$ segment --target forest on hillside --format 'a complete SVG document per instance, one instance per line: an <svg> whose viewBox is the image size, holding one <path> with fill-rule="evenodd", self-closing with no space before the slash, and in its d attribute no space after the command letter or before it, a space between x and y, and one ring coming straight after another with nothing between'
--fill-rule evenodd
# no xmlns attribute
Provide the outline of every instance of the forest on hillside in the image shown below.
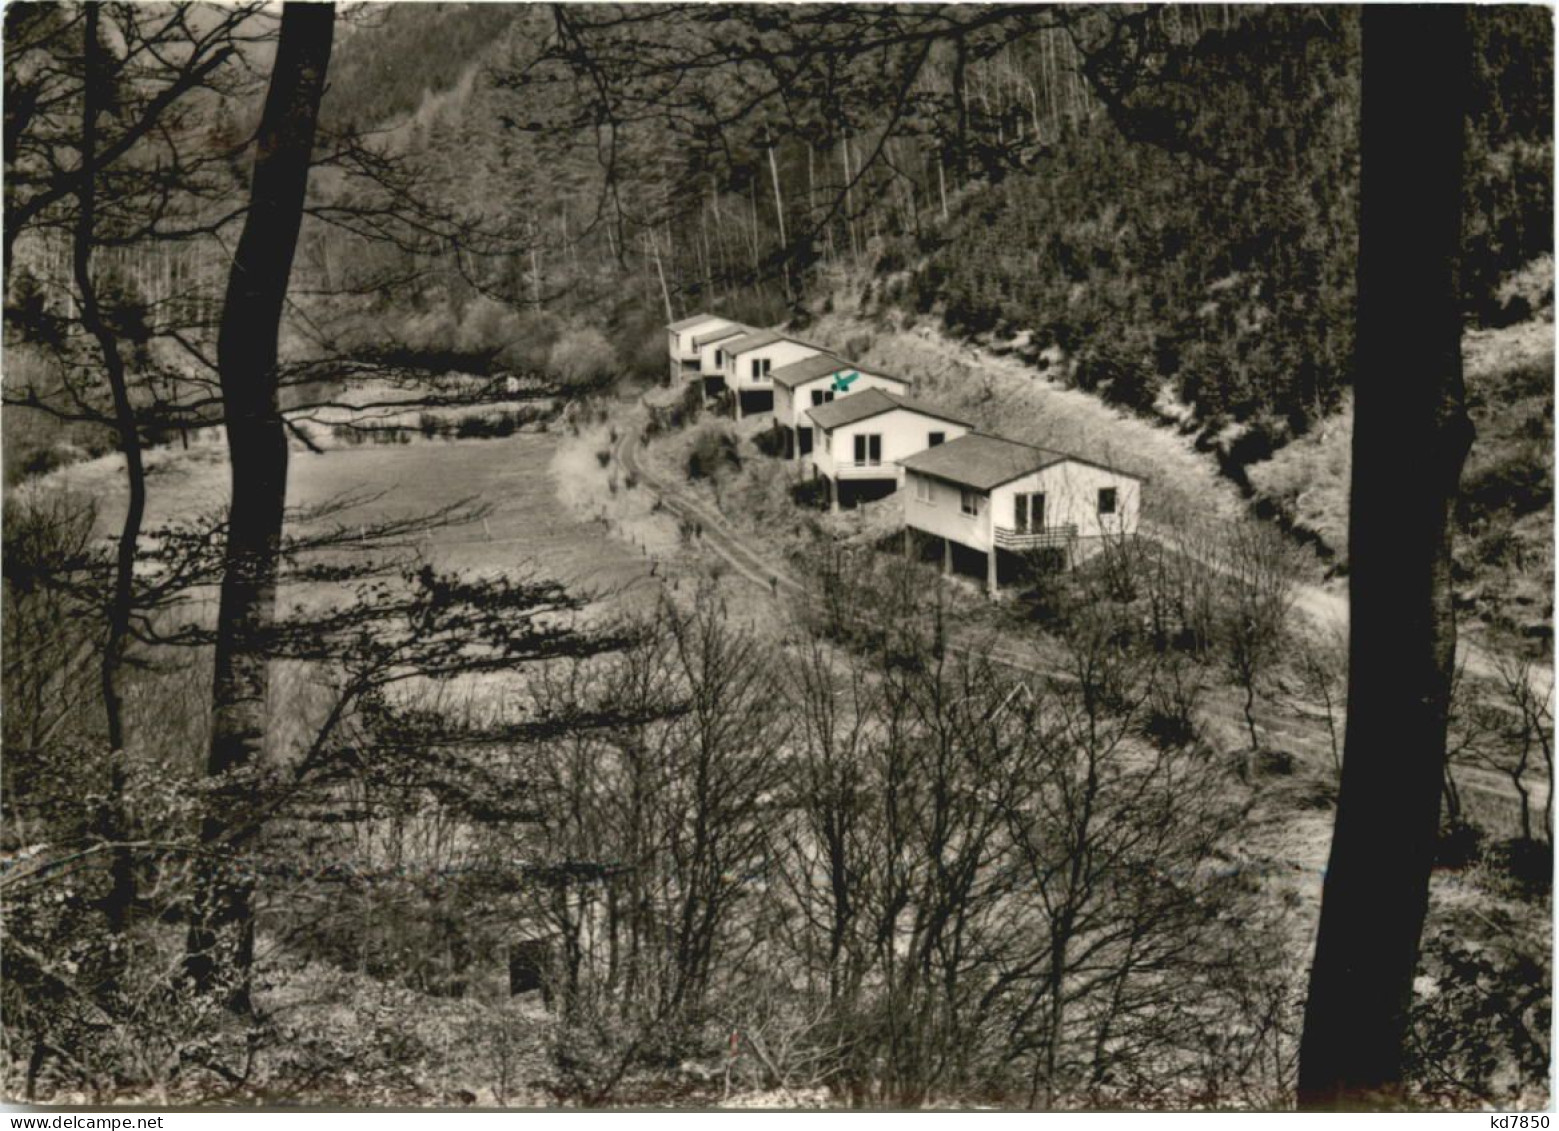
<svg viewBox="0 0 1559 1131"><path fill-rule="evenodd" d="M1210 434L1232 421L1252 423L1251 451L1279 446L1334 411L1351 378L1349 322L1357 238L1358 15L1290 6L1270 9L1161 9L1151 23L1152 65L1125 83L1119 47L1080 19L1034 28L995 20L929 52L914 74L913 97L891 122L874 105L885 102L874 83L774 70L786 104L738 67L710 71L697 94L657 107L654 87L682 50L738 58L749 24L776 56L785 50L784 29L723 12L595 33L585 17L579 35L622 36L653 60L625 78L611 144L627 185L597 197L595 215L569 217L566 203L549 219L555 246L601 222L608 254L639 263L645 304L675 312L805 298L809 266L862 255L885 278L883 298L931 314L959 334L1027 335L1033 354L1058 346L1071 380L1120 404L1150 412L1162 397L1189 405ZM1530 300L1500 289L1507 276L1552 249L1552 52L1550 24L1537 8L1481 8L1472 19L1477 63L1468 113L1462 287L1473 325L1502 325L1530 314ZM500 89L527 95L524 115L463 108L482 97L483 76L428 74L420 137L459 165L461 179L494 175L528 199L592 199L594 152L571 169L540 143L557 124L533 103L555 81L518 47L487 62ZM677 121L681 103L720 105L748 96L765 100L762 124ZM511 291L578 287L568 255L537 251L531 279L510 280ZM529 134L506 144L490 136L499 121ZM451 35L481 17L451 11ZM351 106L351 71L333 93ZM435 96L472 80L446 104ZM369 35L395 35L394 20Z"/></svg>
<svg viewBox="0 0 1559 1131"><path fill-rule="evenodd" d="M1368 13L1328 5L14 3L5 10L3 759L0 763L0 1091L34 1105L1023 1107L1025 1109L1538 1108L1550 1101L1552 818L1551 593L1502 612L1502 566L1552 528L1552 352L1467 366L1458 339L1552 320L1553 25L1537 7L1477 7L1438 19L1442 57L1469 65L1440 110L1427 192L1449 215L1421 280L1381 271L1367 244L1366 67L1424 82L1405 39L1365 47ZM1424 450L1396 464L1416 541L1395 538L1388 495L1358 467L1338 463L1332 485L1377 485L1360 576L1415 632L1361 633L1290 536L1244 500L1211 515L1168 505L1141 537L1101 538L1096 554L1064 574L1043 554L1001 603L975 596L871 525L872 514L831 515L776 456L773 430L718 418L699 388L664 388L667 324L696 311L915 352L918 341L973 360L939 373L990 416L1066 395L1077 418L1153 433L1191 468L1184 495L1279 451L1313 449L1353 409L1363 436L1401 435ZM1385 1064L1315 1080L1312 958L1383 940L1395 962L1372 1018ZM1360 259L1434 305L1387 375L1389 329L1358 295ZM1403 852L1328 854L1347 815L1419 819ZM1359 694L1359 640L1423 683L1407 698ZM1337 935L1336 877L1407 861ZM1458 653L1453 614L1492 605L1523 647L1477 639ZM993 353L1032 367L980 372Z"/></svg>
<svg viewBox="0 0 1559 1131"><path fill-rule="evenodd" d="M800 314L826 298L823 268L852 263L876 272L875 300L939 318L951 333L1020 342L1025 354L1118 405L1195 424L1235 470L1304 434L1336 410L1352 376L1351 304L1357 239L1358 14L1299 6L1150 8L1121 25L1083 9L990 12L944 29L915 6L781 22L759 7L671 9L651 20L623 21L609 8L576 8L554 28L548 8L441 4L361 9L348 16L321 116L338 149L310 190L318 199L299 244L297 352L418 350L471 368L544 371L558 342L648 375L656 372L659 324L702 308L765 323ZM1540 8L1480 7L1471 18L1477 63L1468 111L1462 283L1465 309L1474 326L1518 321L1543 297L1512 294L1507 277L1552 248L1552 32ZM219 283L194 231L175 241L124 240L116 250L126 310L214 302ZM202 124L203 175L223 169L222 143L238 138L256 109L252 98L225 98ZM21 263L20 302L37 306L35 274L64 267L57 249ZM587 88L573 58L592 50L616 66L611 81ZM11 479L39 445L16 433L6 462ZM848 42L850 66L824 65Z"/></svg>

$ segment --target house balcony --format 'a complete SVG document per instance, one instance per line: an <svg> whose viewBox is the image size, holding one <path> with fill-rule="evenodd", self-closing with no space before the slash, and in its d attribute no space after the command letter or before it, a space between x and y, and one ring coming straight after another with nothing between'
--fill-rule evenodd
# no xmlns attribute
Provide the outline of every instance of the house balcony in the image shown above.
<svg viewBox="0 0 1559 1131"><path fill-rule="evenodd" d="M1064 547L1078 536L1075 523L1034 529L1018 529L997 526L994 530L994 540L998 548L1017 552Z"/></svg>
<svg viewBox="0 0 1559 1131"><path fill-rule="evenodd" d="M821 459L814 452L814 460L822 473L841 479L875 480L881 479L898 481L900 470L896 462L889 460L861 460L829 458L825 454Z"/></svg>

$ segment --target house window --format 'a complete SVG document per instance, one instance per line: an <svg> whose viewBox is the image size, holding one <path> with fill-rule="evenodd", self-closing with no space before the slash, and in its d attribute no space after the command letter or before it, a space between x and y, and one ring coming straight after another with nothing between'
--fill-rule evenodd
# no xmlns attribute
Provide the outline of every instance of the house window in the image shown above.
<svg viewBox="0 0 1559 1131"><path fill-rule="evenodd" d="M1041 493L1019 493L1014 496L1015 506L1014 520L1015 528L1019 533L1042 532L1045 526L1045 495Z"/></svg>
<svg viewBox="0 0 1559 1131"><path fill-rule="evenodd" d="M934 447L945 443L946 435L944 431L933 431L928 434L928 447Z"/></svg>
<svg viewBox="0 0 1559 1131"><path fill-rule="evenodd" d="M812 406L816 406L834 401L834 392L831 390L811 390Z"/></svg>
<svg viewBox="0 0 1559 1131"><path fill-rule="evenodd" d="M771 371L772 359L765 359L753 358L751 365L751 376L753 381L759 382L768 380Z"/></svg>
<svg viewBox="0 0 1559 1131"><path fill-rule="evenodd" d="M715 352L715 364L716 368L724 369L724 358L723 349L718 348Z"/></svg>
<svg viewBox="0 0 1559 1131"><path fill-rule="evenodd" d="M1115 514L1117 504L1117 491L1115 487L1099 488L1098 497L1098 514L1103 515Z"/></svg>
<svg viewBox="0 0 1559 1131"><path fill-rule="evenodd" d="M933 492L930 480L916 475L914 479L914 493L917 501L929 504L933 502Z"/></svg>
<svg viewBox="0 0 1559 1131"><path fill-rule="evenodd" d="M967 489L962 489L960 493L960 507L962 514L969 516L977 516L979 512L979 501L980 497L977 492Z"/></svg>
<svg viewBox="0 0 1559 1131"><path fill-rule="evenodd" d="M881 462L881 434L856 434L854 438L854 461L857 466L879 466Z"/></svg>

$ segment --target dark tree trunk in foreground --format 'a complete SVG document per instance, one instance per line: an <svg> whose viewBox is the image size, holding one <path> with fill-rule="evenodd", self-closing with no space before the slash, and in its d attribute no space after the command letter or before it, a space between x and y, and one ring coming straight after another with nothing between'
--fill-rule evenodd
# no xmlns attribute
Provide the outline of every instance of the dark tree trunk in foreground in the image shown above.
<svg viewBox="0 0 1559 1131"><path fill-rule="evenodd" d="M258 133L250 207L230 272L218 342L218 362L232 472L232 500L220 600L208 774L218 785L202 827L202 842L212 863L199 893L189 936L187 970L198 987L209 988L221 977L232 977L234 1006L246 1009L248 972L253 950L252 879L246 870L222 866L233 847L228 832L254 802L254 782L265 736L268 681L267 634L273 622L288 465L286 431L279 409L277 365L279 327L300 226L319 110L332 45L334 10L331 4L289 3L284 7L276 56Z"/></svg>
<svg viewBox="0 0 1559 1131"><path fill-rule="evenodd" d="M126 512L117 542L113 588L108 608L108 624L100 670L110 762L110 779L97 832L113 845L110 890L102 902L110 931L117 936L126 928L136 895L134 863L126 843L130 838L130 822L125 807L128 776L121 675L124 667L135 600L134 566L145 509L146 485L141 442L124 363L116 336L103 316L92 267L92 258L97 236L97 176L82 175L76 192L78 207L72 249L72 271L77 290L81 324L97 341L112 398L118 443L125 457L128 494ZM90 170L98 160L98 117L111 109L107 104L111 89L105 74L99 5L87 4L83 14L83 115L79 167ZM125 953L120 949L113 951L113 968L117 971ZM104 993L112 993L116 979L105 978Z"/></svg>
<svg viewBox="0 0 1559 1131"><path fill-rule="evenodd" d="M1464 8L1371 5L1364 8L1358 352L1352 470L1349 694L1344 767L1301 1047L1299 1102L1309 1108L1389 1106L1399 1101L1404 1071L1404 1040L1434 851L1455 639L1451 585L1451 516L1460 473L1472 435L1464 404L1456 259L1459 252L1464 94L1468 66Z"/></svg>

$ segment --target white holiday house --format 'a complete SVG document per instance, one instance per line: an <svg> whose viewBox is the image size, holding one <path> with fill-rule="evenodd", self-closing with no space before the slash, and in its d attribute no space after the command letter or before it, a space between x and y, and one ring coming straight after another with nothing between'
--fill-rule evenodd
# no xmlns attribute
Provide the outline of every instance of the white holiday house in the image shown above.
<svg viewBox="0 0 1559 1131"><path fill-rule="evenodd" d="M1014 564L1028 554L1053 552L1068 562L1106 536L1136 533L1143 480L1136 475L1082 458L984 434L972 433L903 460L906 541L916 532L943 540L943 571L952 571L956 546L984 555L988 592L996 593L1002 563Z"/></svg>
<svg viewBox="0 0 1559 1131"><path fill-rule="evenodd" d="M820 348L776 331L755 331L724 346L724 374L726 387L732 390L736 418L741 419L745 413L769 411L773 405L773 372L787 365L826 352Z"/></svg>
<svg viewBox="0 0 1559 1131"><path fill-rule="evenodd" d="M812 453L814 437L810 419L805 416L806 410L873 387L901 395L908 391L910 383L907 379L893 376L862 366L830 353L822 353L784 366L772 372L775 423L786 430L786 458L806 457Z"/></svg>
<svg viewBox="0 0 1559 1131"><path fill-rule="evenodd" d="M740 323L727 323L721 326L696 333L693 339L693 347L698 357L698 368L703 380L705 395L715 395L725 387L724 378L725 350L732 342L756 332L754 328Z"/></svg>
<svg viewBox="0 0 1559 1131"><path fill-rule="evenodd" d="M971 427L968 421L935 408L880 389L870 389L805 410L805 416L818 435L813 454L814 474L827 480L831 510L842 504L888 495L899 486L903 473L900 462L924 450L942 445L965 435Z"/></svg>
<svg viewBox="0 0 1559 1131"><path fill-rule="evenodd" d="M699 313L669 324L667 328L670 375L673 382L702 375L699 351L696 344L696 338L721 329L738 326L731 320L705 313Z"/></svg>

